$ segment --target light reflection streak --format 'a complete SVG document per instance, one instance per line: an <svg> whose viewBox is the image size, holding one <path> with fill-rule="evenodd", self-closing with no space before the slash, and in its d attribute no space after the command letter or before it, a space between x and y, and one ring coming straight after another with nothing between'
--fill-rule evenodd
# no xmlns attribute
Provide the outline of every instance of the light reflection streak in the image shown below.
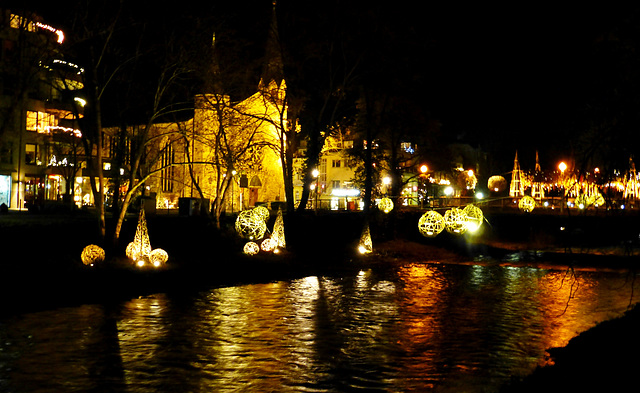
<svg viewBox="0 0 640 393"><path fill-rule="evenodd" d="M109 310L94 306L31 314L19 319L0 321L0 391L32 391L49 383L62 391L97 390L149 392L164 391L343 391L347 390L420 391L435 389L454 391L481 391L513 376L530 372L545 356L546 348L562 345L597 322L620 314L627 307L631 281L621 274L503 266L415 263L389 271L364 270L356 274L337 277L310 276L301 279L262 284L216 288L194 295L157 295L135 299ZM24 389L14 389L18 382Z"/></svg>

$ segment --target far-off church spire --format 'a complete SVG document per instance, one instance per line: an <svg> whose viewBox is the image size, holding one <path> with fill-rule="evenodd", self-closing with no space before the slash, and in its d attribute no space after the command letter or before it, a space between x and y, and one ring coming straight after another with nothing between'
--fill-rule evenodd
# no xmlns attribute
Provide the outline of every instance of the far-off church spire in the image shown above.
<svg viewBox="0 0 640 393"><path fill-rule="evenodd" d="M264 66L260 81L260 88L268 86L271 82L275 82L279 87L284 78L282 55L282 53L278 31L276 7L276 1L273 0L272 5L272 13L265 50L265 57Z"/></svg>

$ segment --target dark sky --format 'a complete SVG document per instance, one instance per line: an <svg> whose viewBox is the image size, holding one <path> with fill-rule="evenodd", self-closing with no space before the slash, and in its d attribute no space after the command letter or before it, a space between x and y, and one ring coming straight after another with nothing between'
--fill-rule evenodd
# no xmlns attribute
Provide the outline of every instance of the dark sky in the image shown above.
<svg viewBox="0 0 640 393"><path fill-rule="evenodd" d="M441 119L443 130L452 138L501 151L512 162L515 149L519 149L523 165L532 166L536 150L541 150L541 160L555 162L567 144L581 109L587 104L588 85L598 75L593 75L592 55L597 38L620 25L633 13L633 6L624 7L600 4L573 6L537 2L504 4L435 2L421 3L402 1L390 2L320 1L279 0L281 27L290 34L295 32L285 30L287 20L310 20L308 29L314 29L315 34L322 35L324 24L329 25L331 21L321 19L348 16L355 26L370 15L371 9L376 9L375 24L393 37L381 43L380 56L401 56L396 71L424 91L427 109ZM231 1L209 1L206 12L194 1L171 2L164 6L154 2L138 2L145 7L156 7L154 13L181 17L183 6L189 6L189 15L211 12L223 14L227 24L236 24L256 35L258 41L270 15L271 0ZM46 3L49 9L54 4L54 11L64 10L64 1Z"/></svg>

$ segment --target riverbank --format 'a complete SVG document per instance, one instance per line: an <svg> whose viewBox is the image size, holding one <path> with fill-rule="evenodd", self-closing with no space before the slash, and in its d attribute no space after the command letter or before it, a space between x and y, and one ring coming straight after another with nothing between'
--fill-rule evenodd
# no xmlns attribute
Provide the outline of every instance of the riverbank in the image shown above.
<svg viewBox="0 0 640 393"><path fill-rule="evenodd" d="M640 349L640 307L636 306L621 317L602 322L595 327L573 338L566 347L549 349L550 365L538 368L530 375L521 379L516 379L502 389L500 393L567 392L617 392L637 390L637 382L636 373L640 364L638 356Z"/></svg>
<svg viewBox="0 0 640 393"><path fill-rule="evenodd" d="M370 222L375 253L362 257L355 250L364 221L359 214L305 215L286 220L289 251L280 256L264 255L249 257L239 253L244 242L231 232L219 231L200 217L154 216L147 217L151 246L166 249L171 258L164 269L138 269L125 259L123 245L109 249L108 263L92 268L82 265L79 255L84 246L98 242L95 217L79 214L74 216L14 215L0 217L0 238L8 250L0 261L2 307L0 314L21 313L49 308L82 304L115 302L159 292L201 291L211 287L280 280L315 275L336 275L361 269L383 269L409 262L495 264L559 269L570 268L624 269L635 272L638 262L638 250L625 242L633 240L637 217L615 217L610 220L516 215L490 215L481 232L474 235L457 236L444 233L433 239L422 238L415 228L416 215L382 216ZM575 338L567 347L548 350L555 365L539 369L528 378L513 381L504 392L551 391L593 391L593 386L610 389L625 386L640 361L628 358L637 348L636 332L640 321L639 313L636 309L621 318L605 322ZM122 239L133 239L138 218L131 216L124 225Z"/></svg>

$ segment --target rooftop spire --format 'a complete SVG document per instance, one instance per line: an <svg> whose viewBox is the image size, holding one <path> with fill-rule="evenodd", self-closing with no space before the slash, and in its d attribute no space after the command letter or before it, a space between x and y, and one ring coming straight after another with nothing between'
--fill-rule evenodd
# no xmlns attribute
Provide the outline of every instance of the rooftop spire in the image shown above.
<svg viewBox="0 0 640 393"><path fill-rule="evenodd" d="M265 54L265 63L260 83L266 86L272 81L274 81L279 85L284 78L283 73L282 55L278 30L276 7L276 1L272 0L272 13L266 45Z"/></svg>

